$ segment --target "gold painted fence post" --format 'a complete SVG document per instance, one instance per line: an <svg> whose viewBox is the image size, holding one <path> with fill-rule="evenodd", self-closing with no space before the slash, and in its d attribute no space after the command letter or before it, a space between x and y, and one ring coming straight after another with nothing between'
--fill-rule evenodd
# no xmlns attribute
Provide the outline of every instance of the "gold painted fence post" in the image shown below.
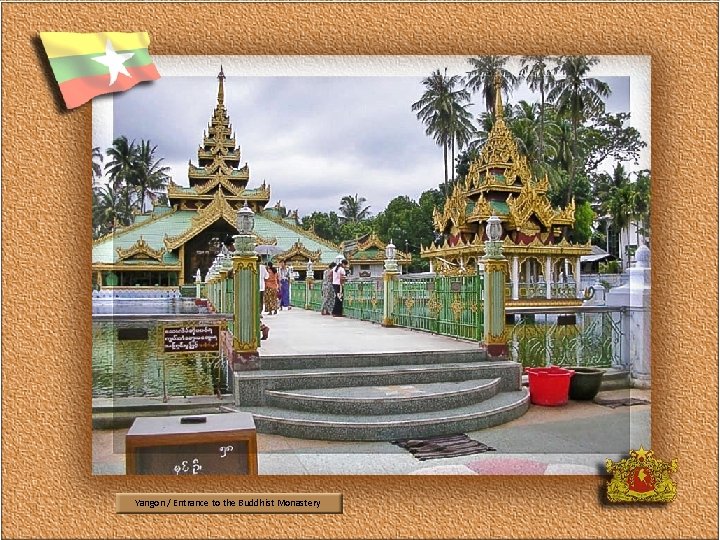
<svg viewBox="0 0 720 540"><path fill-rule="evenodd" d="M396 249L391 239L385 250L386 259L384 263L383 280L383 311L382 326L386 327L390 327L394 326L393 314L394 308L395 288L398 282L398 277L400 273L398 267L396 260Z"/></svg>
<svg viewBox="0 0 720 540"><path fill-rule="evenodd" d="M502 232L502 226L498 217L494 215L488 220L487 231L489 240L485 242L485 254L482 259L484 266L484 343L489 356L508 356L508 349L505 334L505 287L508 262L502 252L503 243L500 239Z"/></svg>

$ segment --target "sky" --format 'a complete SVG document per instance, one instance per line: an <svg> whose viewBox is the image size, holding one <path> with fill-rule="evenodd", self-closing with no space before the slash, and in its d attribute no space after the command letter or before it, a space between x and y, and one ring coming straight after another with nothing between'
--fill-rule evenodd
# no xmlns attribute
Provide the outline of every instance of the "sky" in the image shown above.
<svg viewBox="0 0 720 540"><path fill-rule="evenodd" d="M113 95L104 100L96 99L94 124L94 146L108 147L113 137L124 135L131 140L151 140L176 184L187 185L188 159L197 165L197 150L216 104L218 84L217 75L222 62L225 75L225 104L242 153L241 163L248 162L250 174L249 188L256 187L266 181L272 188L270 207L279 200L290 210L298 209L301 217L315 211L338 211L341 197L356 194L365 198L374 216L398 195L407 195L417 200L422 192L437 187L444 179L443 151L425 132L425 128L410 107L424 92L421 80L435 69L448 66L448 74L464 74L470 68L464 57L403 57L386 63L369 60L369 67L355 57L300 57L273 63L263 59L193 57L189 65L180 57L154 57L162 77L158 81L140 84L128 92ZM608 112L631 111L631 88L646 88L630 84L637 71L620 61L624 57L604 57L594 75L608 83L613 91L606 105ZM510 102L540 100L523 85L511 94ZM481 94L474 94L470 110L475 117L484 111ZM644 139L649 142L649 63L648 59L647 114ZM639 168L649 168L649 150L643 157ZM516 74L520 65L509 67Z"/></svg>

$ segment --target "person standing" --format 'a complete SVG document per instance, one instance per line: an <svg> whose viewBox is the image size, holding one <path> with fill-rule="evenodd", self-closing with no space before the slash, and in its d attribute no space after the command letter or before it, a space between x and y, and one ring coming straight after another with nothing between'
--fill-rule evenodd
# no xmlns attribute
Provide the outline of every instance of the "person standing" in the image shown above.
<svg viewBox="0 0 720 540"><path fill-rule="evenodd" d="M264 295L265 299L265 310L271 315L277 314L278 308L278 301L279 283L277 269L273 266L272 262L267 262L267 277L265 281L265 291Z"/></svg>
<svg viewBox="0 0 720 540"><path fill-rule="evenodd" d="M335 297L332 313L333 317L343 317L343 286L346 280L346 270L345 268L348 263L344 258L336 267L333 272L333 286Z"/></svg>
<svg viewBox="0 0 720 540"><path fill-rule="evenodd" d="M278 275L280 283L280 311L284 308L291 309L290 302L290 271L284 260L281 260Z"/></svg>
<svg viewBox="0 0 720 540"><path fill-rule="evenodd" d="M329 265L328 269L324 272L323 277L322 289L323 301L321 312L322 315L330 315L333 311L335 299L335 292L333 286L333 270L336 265L334 262Z"/></svg>
<svg viewBox="0 0 720 540"><path fill-rule="evenodd" d="M263 311L265 290L266 286L266 280L268 277L268 272L266 266L260 261L259 270L259 287L260 295L259 293L260 312L262 316Z"/></svg>

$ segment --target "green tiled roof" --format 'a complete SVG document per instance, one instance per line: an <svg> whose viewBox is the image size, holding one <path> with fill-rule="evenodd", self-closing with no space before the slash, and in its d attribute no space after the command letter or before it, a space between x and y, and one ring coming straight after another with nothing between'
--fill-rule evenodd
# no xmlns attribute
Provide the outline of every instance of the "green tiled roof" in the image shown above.
<svg viewBox="0 0 720 540"><path fill-rule="evenodd" d="M147 220L120 231L93 246L92 255L92 262L110 264L118 261L117 248L128 249L136 243L141 236L152 249L160 249L165 247L163 241L165 235L174 236L182 233L190 227L192 217L197 213L193 211L179 211L160 215L157 219ZM176 254L166 252L161 261L165 264L177 264L178 259ZM152 260L145 263L152 263Z"/></svg>
<svg viewBox="0 0 720 540"><path fill-rule="evenodd" d="M165 236L177 236L188 230L192 224L192 217L196 215L195 211L186 210L162 215L152 220L147 219L143 222L120 231L116 234L101 241L93 246L92 257L93 263L111 264L119 261L116 248L128 249L136 243L141 236L149 245L153 249L160 249L165 247L163 241ZM288 251L299 239L309 251L321 250L321 263L328 264L334 261L339 251L310 238L291 228L256 214L255 219L255 232L259 235L266 238L276 238L278 247ZM163 257L163 264L178 264L178 258L176 254L166 252ZM151 260L142 264L153 264Z"/></svg>
<svg viewBox="0 0 720 540"><path fill-rule="evenodd" d="M334 261L339 251L318 242L304 235L300 232L285 226L281 224L256 214L255 219L255 232L261 236L267 238L276 238L278 247L287 250L291 248L296 241L300 240L305 247L311 251L321 250L321 263L328 264Z"/></svg>
<svg viewBox="0 0 720 540"><path fill-rule="evenodd" d="M488 201L491 208L501 215L505 215L509 214L509 208L506 202L502 201Z"/></svg>

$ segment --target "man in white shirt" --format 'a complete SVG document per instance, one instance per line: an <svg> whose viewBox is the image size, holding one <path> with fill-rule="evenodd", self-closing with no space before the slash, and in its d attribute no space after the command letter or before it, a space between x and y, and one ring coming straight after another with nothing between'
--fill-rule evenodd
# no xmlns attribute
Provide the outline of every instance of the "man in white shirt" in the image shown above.
<svg viewBox="0 0 720 540"><path fill-rule="evenodd" d="M259 288L260 294L259 293L260 310L261 315L263 311L263 303L265 287L265 281L268 277L268 271L264 263L261 261L259 265Z"/></svg>
<svg viewBox="0 0 720 540"><path fill-rule="evenodd" d="M333 317L343 317L343 293L342 286L346 280L346 267L349 261L343 259L339 265L337 265L333 272L333 287L335 294L335 301L332 313Z"/></svg>

